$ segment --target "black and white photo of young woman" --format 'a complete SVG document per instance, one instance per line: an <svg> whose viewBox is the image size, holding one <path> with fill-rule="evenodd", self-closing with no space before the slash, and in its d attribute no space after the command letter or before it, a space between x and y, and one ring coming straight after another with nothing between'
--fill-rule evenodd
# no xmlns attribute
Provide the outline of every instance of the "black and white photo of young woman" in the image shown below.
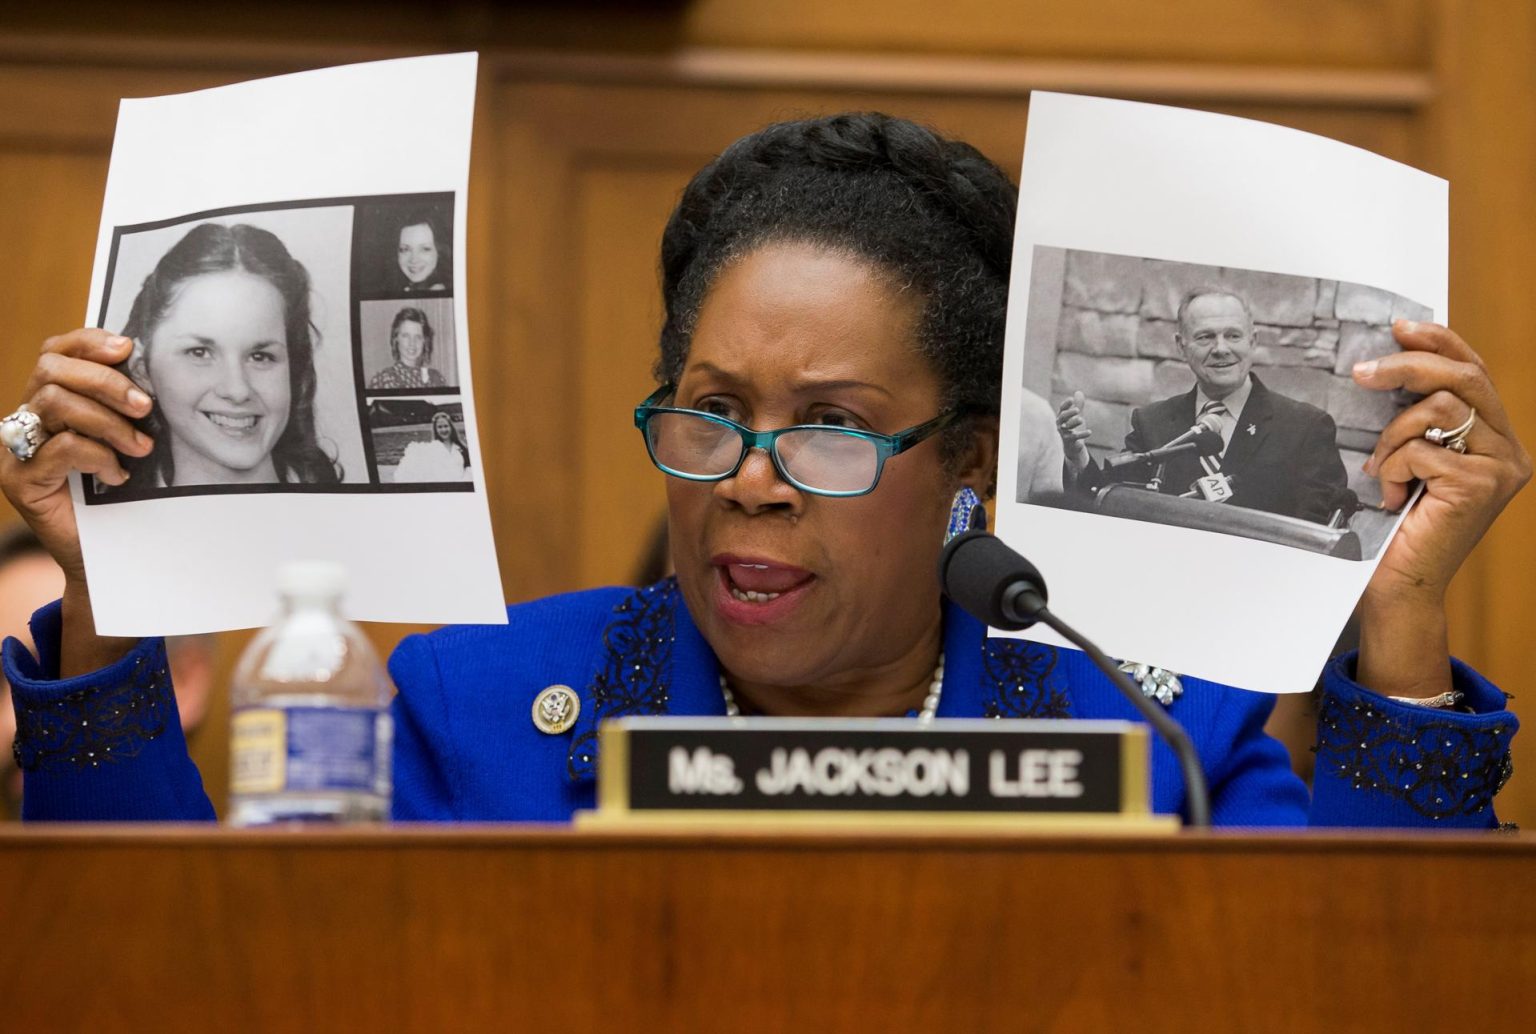
<svg viewBox="0 0 1536 1034"><path fill-rule="evenodd" d="M380 482L386 484L436 484L469 483L474 481L473 464L467 443L462 404L456 397L392 397L369 399L368 420Z"/></svg>
<svg viewBox="0 0 1536 1034"><path fill-rule="evenodd" d="M125 459L130 481L117 490L98 486L102 501L168 494L203 486L323 486L367 479L360 430L357 425L346 299L350 233L350 208L318 207L228 214L122 235L104 324L135 342L125 370L155 403L139 428L156 442L147 457Z"/></svg>
<svg viewBox="0 0 1536 1034"><path fill-rule="evenodd" d="M454 304L451 298L407 299L360 302L358 319L361 347L363 379L368 391L420 391L459 387L459 379L454 328Z"/></svg>
<svg viewBox="0 0 1536 1034"><path fill-rule="evenodd" d="M451 194L420 199L404 198L358 204L356 236L357 285L360 292L367 297L447 297L453 293L453 206Z"/></svg>

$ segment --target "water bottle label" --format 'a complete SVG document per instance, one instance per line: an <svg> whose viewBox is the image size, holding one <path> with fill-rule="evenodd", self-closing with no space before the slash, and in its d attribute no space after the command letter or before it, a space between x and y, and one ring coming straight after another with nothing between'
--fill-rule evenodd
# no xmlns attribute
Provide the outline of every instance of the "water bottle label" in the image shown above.
<svg viewBox="0 0 1536 1034"><path fill-rule="evenodd" d="M283 708L249 708L236 712L232 719L232 791L238 795L306 791L356 791L368 793L387 792L391 730L389 713L367 708L315 707L291 707Z"/></svg>

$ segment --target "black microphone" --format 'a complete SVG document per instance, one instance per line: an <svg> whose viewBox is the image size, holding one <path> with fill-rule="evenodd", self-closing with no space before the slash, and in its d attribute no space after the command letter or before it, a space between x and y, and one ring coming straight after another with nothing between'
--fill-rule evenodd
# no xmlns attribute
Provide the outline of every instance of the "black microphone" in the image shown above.
<svg viewBox="0 0 1536 1034"><path fill-rule="evenodd" d="M1208 789L1198 756L1185 730L1134 684L1098 647L1050 611L1044 578L1035 566L991 533L972 530L955 537L943 549L939 565L940 584L945 595L977 619L1000 630L1019 630L1041 621L1083 651L1176 753L1186 785L1190 826L1210 826Z"/></svg>
<svg viewBox="0 0 1536 1034"><path fill-rule="evenodd" d="M939 574L943 592L969 613L993 627L1011 631L1029 627L1037 622L1049 599L1043 577L1033 564L990 533L972 530L961 534L950 541L941 554Z"/></svg>

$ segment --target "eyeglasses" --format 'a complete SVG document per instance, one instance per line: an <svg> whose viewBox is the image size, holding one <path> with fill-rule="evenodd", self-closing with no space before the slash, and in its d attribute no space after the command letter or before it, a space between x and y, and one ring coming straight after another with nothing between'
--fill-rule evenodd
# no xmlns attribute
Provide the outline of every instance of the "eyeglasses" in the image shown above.
<svg viewBox="0 0 1536 1034"><path fill-rule="evenodd" d="M727 418L695 410L659 406L676 388L668 383L635 408L634 419L643 436L652 462L667 475L699 482L718 482L735 476L752 448L767 451L780 478L802 491L830 497L854 497L874 490L886 461L934 435L961 415L961 410L951 410L928 421L892 435L852 428L827 425L797 425L769 431L755 431Z"/></svg>

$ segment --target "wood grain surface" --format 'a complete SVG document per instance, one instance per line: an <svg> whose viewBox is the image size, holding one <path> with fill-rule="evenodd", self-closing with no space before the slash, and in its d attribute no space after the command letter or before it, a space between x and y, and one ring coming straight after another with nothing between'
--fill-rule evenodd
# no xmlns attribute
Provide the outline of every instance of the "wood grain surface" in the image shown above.
<svg viewBox="0 0 1536 1034"><path fill-rule="evenodd" d="M1536 1015L1536 841L1529 837L1184 837L1105 839L1023 836L651 835L473 828L285 833L89 828L0 831L0 1012L5 1030L631 1031L1530 1030Z"/></svg>

